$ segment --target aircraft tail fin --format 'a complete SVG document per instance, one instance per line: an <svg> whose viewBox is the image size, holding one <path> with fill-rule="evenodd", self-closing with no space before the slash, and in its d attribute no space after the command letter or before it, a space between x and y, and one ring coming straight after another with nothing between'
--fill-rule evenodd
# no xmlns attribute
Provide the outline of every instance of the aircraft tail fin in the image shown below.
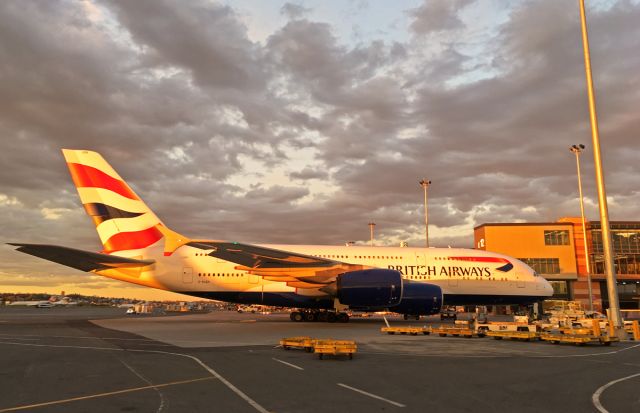
<svg viewBox="0 0 640 413"><path fill-rule="evenodd" d="M63 153L73 180L85 209L88 215L92 217L105 252L110 253L118 251L140 249L151 246L163 238L164 234L159 228L164 226L159 219L99 153L91 151L63 149Z"/></svg>

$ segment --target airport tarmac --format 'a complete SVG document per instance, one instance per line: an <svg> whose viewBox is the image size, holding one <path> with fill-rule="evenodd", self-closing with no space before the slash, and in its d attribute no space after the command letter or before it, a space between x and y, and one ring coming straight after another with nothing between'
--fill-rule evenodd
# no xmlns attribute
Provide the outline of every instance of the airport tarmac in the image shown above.
<svg viewBox="0 0 640 413"><path fill-rule="evenodd" d="M393 336L380 333L382 318L352 319L348 324L294 323L284 314L263 315L226 312L159 317L123 315L124 309L86 307L45 309L0 307L0 411L93 412L315 412L340 411L363 412L503 412L625 412L640 411L640 342L616 343L609 347L594 346L553 345L542 342L533 343L429 336ZM357 340L358 351L353 360L343 357L320 359L315 355L295 350L286 351L276 345L280 338L298 335ZM425 323L391 318L390 323L421 325ZM426 322L441 323L434 318Z"/></svg>

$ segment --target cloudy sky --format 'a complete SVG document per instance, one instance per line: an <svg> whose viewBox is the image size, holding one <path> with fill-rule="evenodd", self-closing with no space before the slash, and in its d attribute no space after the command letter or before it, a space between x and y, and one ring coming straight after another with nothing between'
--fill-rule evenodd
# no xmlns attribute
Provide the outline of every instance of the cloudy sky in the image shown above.
<svg viewBox="0 0 640 413"><path fill-rule="evenodd" d="M378 245L396 245L403 240L416 247L423 243L423 194L418 182L423 176L433 181L429 191L430 238L432 246L472 247L474 226L490 222L538 222L579 215L575 161L567 147L578 142L588 146L582 160L587 217L598 219L577 1L512 1L508 0L298 1L38 1L0 1L0 241L50 243L97 251L101 249L94 227L82 209L59 149L94 149L103 155L169 227L186 235L254 243L307 243L330 244L369 240L368 222L375 222ZM587 1L591 50L611 220L638 220L640 169L640 5L638 1ZM0 284L3 291L81 292L102 295L149 296L147 290L129 287L18 253L4 244L0 249Z"/></svg>

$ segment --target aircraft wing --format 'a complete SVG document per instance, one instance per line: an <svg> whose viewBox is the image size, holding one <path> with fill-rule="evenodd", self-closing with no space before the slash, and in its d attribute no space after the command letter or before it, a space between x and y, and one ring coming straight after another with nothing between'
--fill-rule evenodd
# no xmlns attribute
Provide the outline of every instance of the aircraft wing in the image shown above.
<svg viewBox="0 0 640 413"><path fill-rule="evenodd" d="M41 244L27 244L9 243L9 245L18 246L17 250L44 259L87 272L115 268L139 267L153 264L156 260L140 260L86 251L61 246Z"/></svg>
<svg viewBox="0 0 640 413"><path fill-rule="evenodd" d="M281 250L262 247L255 245L221 241L193 241L185 245L205 250L213 250L207 255L238 264L236 269L246 271L251 274L261 276L268 280L285 282L290 286L298 288L319 288L335 282L337 276L342 273L370 268L357 264L353 264Z"/></svg>

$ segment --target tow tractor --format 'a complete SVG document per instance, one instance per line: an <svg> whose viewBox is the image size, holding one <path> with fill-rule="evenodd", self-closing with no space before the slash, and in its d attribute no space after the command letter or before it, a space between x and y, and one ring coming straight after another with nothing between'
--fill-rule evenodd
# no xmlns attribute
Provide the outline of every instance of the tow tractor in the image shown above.
<svg viewBox="0 0 640 413"><path fill-rule="evenodd" d="M517 332L536 333L539 327L534 324L529 324L529 320L528 316L515 315L512 322L507 321L503 322L478 322L474 323L474 330L478 336L483 337L487 335L495 337L502 337L505 335L494 334L498 332ZM528 333L526 337L529 337Z"/></svg>

